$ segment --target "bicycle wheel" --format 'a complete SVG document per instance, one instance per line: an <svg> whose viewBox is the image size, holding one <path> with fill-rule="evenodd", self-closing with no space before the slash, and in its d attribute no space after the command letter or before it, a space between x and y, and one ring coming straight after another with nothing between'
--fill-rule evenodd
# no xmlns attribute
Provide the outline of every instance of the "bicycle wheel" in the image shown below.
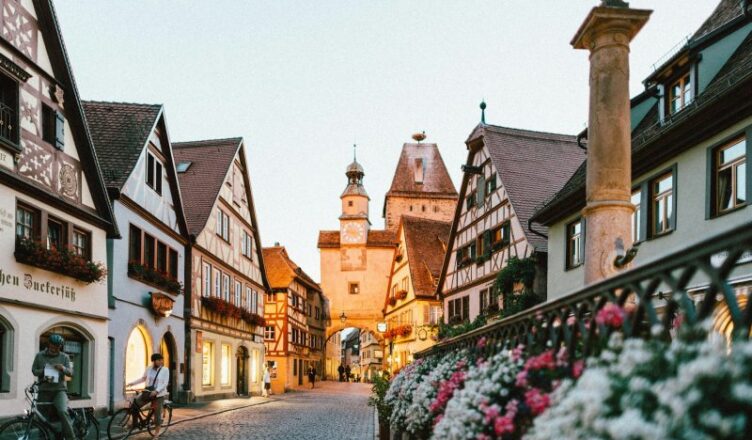
<svg viewBox="0 0 752 440"><path fill-rule="evenodd" d="M21 439L28 440L50 440L50 436L46 429L41 424L35 420L21 419L15 419L0 426L0 440L17 440Z"/></svg>
<svg viewBox="0 0 752 440"><path fill-rule="evenodd" d="M107 429L108 439L113 440L125 439L130 435L133 430L133 419L130 408L122 408L114 413L111 417Z"/></svg>
<svg viewBox="0 0 752 440"><path fill-rule="evenodd" d="M168 428L171 421L172 413L172 406L165 404L162 410L162 422L160 431L160 435L165 433ZM153 416L150 411L149 417L150 415L149 422L147 428L149 433L152 435L156 435L154 423L155 418Z"/></svg>
<svg viewBox="0 0 752 440"><path fill-rule="evenodd" d="M100 436L100 430L98 422L92 413L87 413L86 418L86 434L81 438L84 440L99 440Z"/></svg>

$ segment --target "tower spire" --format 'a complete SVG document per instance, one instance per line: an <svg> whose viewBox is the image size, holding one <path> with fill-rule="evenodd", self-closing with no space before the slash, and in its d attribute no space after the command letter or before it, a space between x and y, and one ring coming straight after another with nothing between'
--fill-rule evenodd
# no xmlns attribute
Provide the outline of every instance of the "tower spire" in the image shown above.
<svg viewBox="0 0 752 440"><path fill-rule="evenodd" d="M485 100L482 100L481 104L480 102L481 116L481 123L485 125L486 124L485 117L485 113L486 105Z"/></svg>
<svg viewBox="0 0 752 440"><path fill-rule="evenodd" d="M357 154L356 156L357 150L357 145L355 142L353 145L353 158L354 162L357 162Z"/></svg>

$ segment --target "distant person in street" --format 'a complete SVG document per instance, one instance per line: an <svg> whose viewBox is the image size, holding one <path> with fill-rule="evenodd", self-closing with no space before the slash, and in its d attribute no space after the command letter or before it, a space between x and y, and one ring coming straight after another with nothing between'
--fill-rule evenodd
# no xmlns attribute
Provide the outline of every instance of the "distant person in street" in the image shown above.
<svg viewBox="0 0 752 440"><path fill-rule="evenodd" d="M65 343L63 336L53 333L48 339L47 348L36 354L32 366L32 372L39 381L39 386L38 402L50 402L55 409L62 425L63 435L66 440L72 440L76 438L71 421L67 413L68 404L67 387L65 377L73 377L73 365L68 355L61 351Z"/></svg>
<svg viewBox="0 0 752 440"><path fill-rule="evenodd" d="M127 388L142 383L147 384L143 391L135 400L135 404L140 408L150 403L153 409L155 418L154 424L155 428L153 438L159 438L161 432L162 416L164 403L168 395L168 389L170 373L168 369L163 368L164 360L163 355L159 353L155 353L151 355L152 366L147 368L142 377L127 384Z"/></svg>
<svg viewBox="0 0 752 440"><path fill-rule="evenodd" d="M262 397L268 397L271 393L271 381L270 370L268 366L266 366L264 370L263 380L264 384L264 386L262 392Z"/></svg>
<svg viewBox="0 0 752 440"><path fill-rule="evenodd" d="M345 369L342 364L340 364L338 368L339 377L339 381L341 382L345 381L344 380Z"/></svg>
<svg viewBox="0 0 752 440"><path fill-rule="evenodd" d="M348 382L350 381L351 369L349 365L348 364L345 368L345 381Z"/></svg>
<svg viewBox="0 0 752 440"><path fill-rule="evenodd" d="M311 389L315 388L316 371L314 367L310 366L308 370L308 378L311 385Z"/></svg>

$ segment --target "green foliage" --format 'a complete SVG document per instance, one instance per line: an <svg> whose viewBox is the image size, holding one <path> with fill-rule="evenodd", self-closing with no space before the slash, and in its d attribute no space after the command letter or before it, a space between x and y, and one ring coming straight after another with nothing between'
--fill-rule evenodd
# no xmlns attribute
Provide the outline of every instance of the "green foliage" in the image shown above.
<svg viewBox="0 0 752 440"><path fill-rule="evenodd" d="M380 421L388 421L391 416L392 408L385 401L385 396L390 386L389 373L384 371L383 375L376 375L372 380L372 394L369 400L368 404L375 407L377 409Z"/></svg>
<svg viewBox="0 0 752 440"><path fill-rule="evenodd" d="M439 339L451 338L463 334L481 327L486 324L486 317L482 315L478 315L475 320L471 322L467 321L457 324L444 324L443 322L439 324Z"/></svg>
<svg viewBox="0 0 752 440"><path fill-rule="evenodd" d="M516 257L511 257L504 268L498 274L494 286L498 291L505 295L513 293L514 284L518 282L522 283L526 290L531 290L536 274L536 262L535 258L531 257L522 260Z"/></svg>

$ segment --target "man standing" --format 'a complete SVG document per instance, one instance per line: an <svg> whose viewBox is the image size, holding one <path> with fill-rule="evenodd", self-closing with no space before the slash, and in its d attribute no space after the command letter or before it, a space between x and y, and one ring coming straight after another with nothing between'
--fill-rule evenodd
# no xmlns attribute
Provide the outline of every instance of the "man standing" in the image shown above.
<svg viewBox="0 0 752 440"><path fill-rule="evenodd" d="M169 370L163 368L163 355L156 353L151 355L152 366L146 369L142 377L125 385L128 387L141 383L146 383L147 385L142 393L135 400L136 405L141 407L151 402L153 406L155 421L154 419L155 431L153 438L159 438L161 429L163 408L164 402L168 394L167 388L169 383Z"/></svg>
<svg viewBox="0 0 752 440"><path fill-rule="evenodd" d="M351 373L351 369L349 365L348 364L345 368L345 381L348 382L349 382Z"/></svg>
<svg viewBox="0 0 752 440"><path fill-rule="evenodd" d="M38 402L52 402L62 425L63 435L66 440L75 440L75 434L70 420L67 413L68 404L67 387L65 377L73 377L73 367L69 356L61 351L65 342L63 337L57 334L53 334L49 337L46 349L36 354L32 367L32 374L40 380Z"/></svg>
<svg viewBox="0 0 752 440"><path fill-rule="evenodd" d="M311 385L312 390L315 386L316 371L312 364L311 364L308 369L308 378Z"/></svg>
<svg viewBox="0 0 752 440"><path fill-rule="evenodd" d="M345 369L341 363L338 368L339 377L339 381L342 382L344 381L344 377Z"/></svg>

